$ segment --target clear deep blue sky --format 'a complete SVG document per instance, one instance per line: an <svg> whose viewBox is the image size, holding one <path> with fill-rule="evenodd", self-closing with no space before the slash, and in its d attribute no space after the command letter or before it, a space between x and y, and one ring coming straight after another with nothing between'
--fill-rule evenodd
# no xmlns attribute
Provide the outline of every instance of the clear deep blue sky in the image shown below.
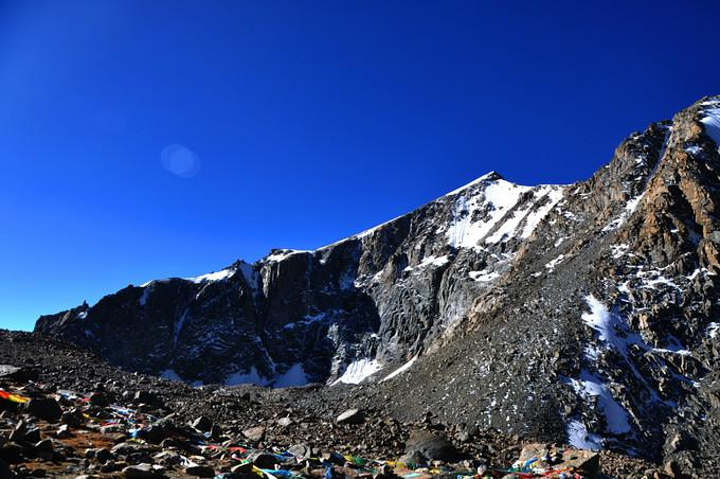
<svg viewBox="0 0 720 479"><path fill-rule="evenodd" d="M402 214L493 169L522 184L574 182L588 177L610 158L614 147L629 133L668 116L706 94L720 94L720 62L717 37L720 2L591 2L251 1L14 1L0 0L0 328L30 329L39 314L52 313L153 278L195 275L220 269L238 258L256 260L273 247L313 249Z"/></svg>

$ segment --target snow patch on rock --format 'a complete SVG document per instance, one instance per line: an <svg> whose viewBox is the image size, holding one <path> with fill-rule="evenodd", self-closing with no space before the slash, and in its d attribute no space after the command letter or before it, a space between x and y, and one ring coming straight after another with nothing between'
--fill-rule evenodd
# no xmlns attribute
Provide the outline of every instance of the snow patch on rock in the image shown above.
<svg viewBox="0 0 720 479"><path fill-rule="evenodd" d="M516 205L523 193L530 191L530 187L519 186L501 179L485 181L485 188L479 193L468 198L468 194L461 194L455 200L452 222L446 232L446 237L450 246L457 248L477 248L482 240L486 237L497 223ZM487 209L487 218L475 221L473 219L477 212Z"/></svg>
<svg viewBox="0 0 720 479"><path fill-rule="evenodd" d="M699 120L704 124L706 134L712 138L719 150L720 150L720 108L708 108L703 111L705 116Z"/></svg>
<svg viewBox="0 0 720 479"><path fill-rule="evenodd" d="M289 368L286 372L280 375L273 381L272 386L276 388L292 387L303 386L309 383L309 380L301 363L296 363Z"/></svg>
<svg viewBox="0 0 720 479"><path fill-rule="evenodd" d="M602 438L594 433L590 433L582 422L575 420L570 420L566 426L566 432L568 436L568 443L574 447L580 449L584 449L596 451L602 449Z"/></svg>
<svg viewBox="0 0 720 479"><path fill-rule="evenodd" d="M212 282L224 280L233 276L236 272L233 268L229 268L220 271L206 274L195 277L185 278L184 279L191 282L195 283Z"/></svg>
<svg viewBox="0 0 720 479"><path fill-rule="evenodd" d="M617 245L613 245L611 246L611 250L613 258L618 259L625 255L628 251L629 249L629 245L625 244L619 244Z"/></svg>
<svg viewBox="0 0 720 479"><path fill-rule="evenodd" d="M141 306L145 306L149 297L151 292L151 288L147 287L145 287L142 294L139 299L138 301Z"/></svg>
<svg viewBox="0 0 720 479"><path fill-rule="evenodd" d="M275 388L279 388L303 386L310 382L304 370L302 363L296 363L289 367L287 371L273 378L266 378L260 375L257 369L253 365L248 371L238 371L227 376L223 382L225 386L234 386L244 384L251 384L264 387L270 386Z"/></svg>
<svg viewBox="0 0 720 479"><path fill-rule="evenodd" d="M279 262L283 261L291 256L302 253L312 253L312 251L304 250L282 249L278 250L273 250L271 254L261 260L268 263Z"/></svg>
<svg viewBox="0 0 720 479"><path fill-rule="evenodd" d="M333 386L340 383L349 384L359 384L369 377L381 370L382 366L378 360L371 360L368 358L363 358L350 363L343 374L338 379L332 383Z"/></svg>
<svg viewBox="0 0 720 479"><path fill-rule="evenodd" d="M267 379L261 377L254 366L248 371L238 371L227 376L224 381L224 386L234 386L244 384L252 384L260 386L266 386L268 383Z"/></svg>
<svg viewBox="0 0 720 479"><path fill-rule="evenodd" d="M580 397L589 402L595 402L596 406L605 417L608 429L612 434L624 434L631 430L628 413L614 398L604 383L596 376L586 371L582 371L580 379L569 379L569 384L572 388Z"/></svg>
<svg viewBox="0 0 720 479"><path fill-rule="evenodd" d="M164 370L159 373L159 377L160 377L167 380L179 382L183 382L183 379L172 369L169 368Z"/></svg>
<svg viewBox="0 0 720 479"><path fill-rule="evenodd" d="M556 266L563 262L565 258L565 254L560 254L560 255L545 265L545 268L549 271L547 272L552 272L555 270Z"/></svg>
<svg viewBox="0 0 720 479"><path fill-rule="evenodd" d="M471 271L467 274L475 281L482 282L489 282L496 279L501 275L496 271L492 271L485 270L481 271Z"/></svg>
<svg viewBox="0 0 720 479"><path fill-rule="evenodd" d="M713 322L708 325L706 332L707 336L711 338L715 338L720 330L720 323L716 322Z"/></svg>
<svg viewBox="0 0 720 479"><path fill-rule="evenodd" d="M547 191L548 192L541 197L547 197L547 202L542 206L536 209L536 211L529 213L526 218L526 223L521 236L524 239L528 238L547 214L557 205L564 196L565 188L554 185L543 185L543 192Z"/></svg>
<svg viewBox="0 0 720 479"><path fill-rule="evenodd" d="M701 148L697 145L689 145L684 148L685 151L691 154L696 155L700 153L701 152Z"/></svg>
<svg viewBox="0 0 720 479"><path fill-rule="evenodd" d="M418 358L418 356L416 355L406 363L402 366L394 371L380 381L383 382L389 380L401 374L411 368Z"/></svg>
<svg viewBox="0 0 720 479"><path fill-rule="evenodd" d="M402 271L411 271L414 269L421 269L425 268L429 266L438 267L444 266L446 264L450 261L447 255L439 257L431 256L426 257L419 263L415 266L408 266Z"/></svg>
<svg viewBox="0 0 720 479"><path fill-rule="evenodd" d="M638 346L647 353L667 353L681 355L691 355L690 351L681 346L675 345L673 347L663 348L650 347L643 339L641 335L630 330L623 318L612 312L592 295L588 295L584 298L590 309L590 313L583 313L581 317L584 322L598 333L598 337L607 347L611 347L618 351L623 357L628 358L628 350L630 345ZM628 290L626 284L624 289Z"/></svg>

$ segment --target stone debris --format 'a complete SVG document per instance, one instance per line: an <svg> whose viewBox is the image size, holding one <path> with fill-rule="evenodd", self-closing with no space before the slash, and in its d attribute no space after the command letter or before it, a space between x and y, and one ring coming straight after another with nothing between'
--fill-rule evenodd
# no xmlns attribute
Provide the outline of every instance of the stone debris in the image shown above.
<svg viewBox="0 0 720 479"><path fill-rule="evenodd" d="M442 424L429 414L418 422L401 422L370 406L356 407L349 402L314 401L314 392L303 388L284 390L198 388L114 369L93 355L25 333L0 333L0 361L22 364L38 351L42 351L42 372L37 380L0 380L0 477L204 477L269 479L309 477L415 478L472 476L480 478L529 473L512 470L521 456L522 439L471 426ZM601 471L608 473L625 469L636 473L653 469L645 462L599 453ZM577 456L564 459L580 475L587 471L582 460L589 452L566 449ZM30 414L29 404L46 405L51 414ZM90 401L100 392L108 402ZM152 395L136 394L142 390L152 391Z"/></svg>
<svg viewBox="0 0 720 479"><path fill-rule="evenodd" d="M10 472L6 477L94 476L111 474L127 478L158 478L182 475L207 478L218 477L229 479L240 477L269 479L311 477L423 478L472 476L480 478L511 474L521 477L557 477L546 475L551 471L576 474L562 477L595 477L599 470L599 455L592 452L533 444L523 448L518 460L508 468L488 464L486 459L463 454L437 430L412 429L405 443L405 455L401 458L367 458L362 455L345 454L300 443L286 446L265 441L266 427L256 426L230 433L205 416L185 421L161 406L140 410L116 402L92 401L97 394L50 388L38 382L2 381L2 391L14 395L15 400L0 399L0 408L4 411L0 417L0 469ZM337 417L339 431L355 425L365 416L354 408ZM56 422L70 410L81 419L71 425ZM27 406L42 405L41 414ZM364 446L360 444L348 444L347 449Z"/></svg>

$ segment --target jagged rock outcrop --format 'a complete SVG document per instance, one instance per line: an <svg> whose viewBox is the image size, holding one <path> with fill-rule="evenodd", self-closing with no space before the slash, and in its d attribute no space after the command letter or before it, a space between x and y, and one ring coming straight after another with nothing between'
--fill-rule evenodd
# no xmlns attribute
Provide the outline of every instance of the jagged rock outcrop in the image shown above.
<svg viewBox="0 0 720 479"><path fill-rule="evenodd" d="M399 416L418 415L430 410L441 418L545 439L568 439L578 446L612 448L653 458L670 457L681 470L720 458L720 408L717 275L720 268L720 235L717 211L720 182L720 97L710 97L624 140L609 163L588 180L565 186L518 187L493 173L386 224L315 251L276 250L253 266L240 262L221 272L196 278L155 281L140 287L131 286L97 303L39 319L36 330L59 335L98 352L117 365L152 373L176 374L189 381L288 385L309 382L376 383L367 394L389 403Z"/></svg>

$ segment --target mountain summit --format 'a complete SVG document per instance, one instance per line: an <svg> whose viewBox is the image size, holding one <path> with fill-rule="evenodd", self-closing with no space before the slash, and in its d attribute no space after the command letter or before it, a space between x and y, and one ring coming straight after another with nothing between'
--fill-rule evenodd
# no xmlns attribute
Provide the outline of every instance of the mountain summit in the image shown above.
<svg viewBox="0 0 720 479"><path fill-rule="evenodd" d="M655 123L623 140L608 163L588 180L569 185L520 186L490 173L399 218L315 251L276 250L252 265L240 261L219 272L192 278L171 278L128 287L97 302L38 319L36 331L60 336L97 352L118 366L199 384L256 384L280 387L322 382L332 391L343 390L342 383L369 385L361 390L368 403L381 404L398 417L419 417L430 409L442 419L595 449L607 448L654 459L670 457L687 470L720 455L720 348L716 332L720 329L717 275L720 270L720 223L717 218L720 182L720 97L707 97L678 113L672 120Z"/></svg>

